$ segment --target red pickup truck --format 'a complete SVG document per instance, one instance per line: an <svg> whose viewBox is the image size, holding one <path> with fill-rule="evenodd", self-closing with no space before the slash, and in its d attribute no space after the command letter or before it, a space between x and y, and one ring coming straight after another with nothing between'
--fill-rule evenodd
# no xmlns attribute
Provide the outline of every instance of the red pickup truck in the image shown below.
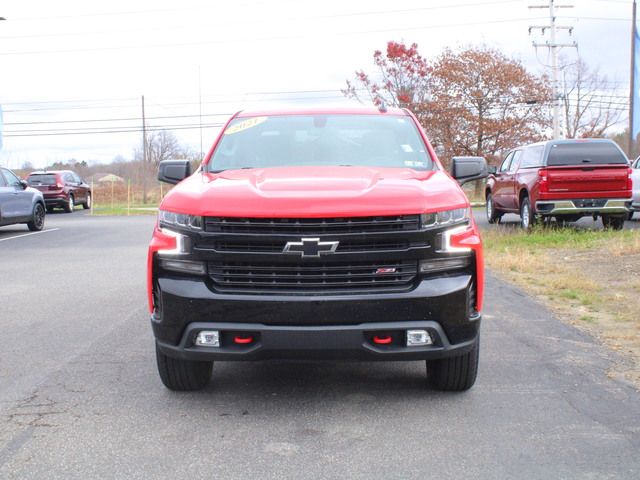
<svg viewBox="0 0 640 480"><path fill-rule="evenodd" d="M487 220L491 223L499 222L504 213L518 213L521 218L521 226L527 230L539 220L547 220L553 217L560 223L576 221L584 216L600 217L605 228L622 229L631 209L632 197L631 169L625 154L613 141L606 139L582 139L578 140L557 140L534 144L514 149L506 157L498 169L489 176L485 192Z"/></svg>
<svg viewBox="0 0 640 480"><path fill-rule="evenodd" d="M159 180L178 185L163 198L148 255L148 287L151 322L155 336L158 371L165 386L176 391L201 389L210 381L213 361L310 358L426 361L428 383L437 389L458 391L470 388L476 379L483 290L483 258L479 231L470 213L469 201L458 184L487 176L487 163L479 157L454 158L451 176L444 170L415 117L405 109L354 109L274 110L234 114L197 171L191 176L189 161L163 161L159 167Z"/></svg>

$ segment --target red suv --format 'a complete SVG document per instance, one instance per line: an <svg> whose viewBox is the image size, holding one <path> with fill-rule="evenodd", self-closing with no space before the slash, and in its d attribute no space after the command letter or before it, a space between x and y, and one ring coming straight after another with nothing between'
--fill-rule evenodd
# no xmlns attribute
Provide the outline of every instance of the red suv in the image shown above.
<svg viewBox="0 0 640 480"><path fill-rule="evenodd" d="M92 200L90 186L85 183L75 172L67 170L59 171L39 171L33 172L27 177L27 181L30 186L39 190L43 193L47 211L51 212L56 207L63 208L67 213L71 213L77 204L82 204L84 209L90 209Z"/></svg>
<svg viewBox="0 0 640 480"><path fill-rule="evenodd" d="M416 118L405 109L362 109L242 112L232 117L198 170L191 176L188 161L167 161L160 163L159 180L179 184L163 198L148 254L148 295L159 373L164 385L173 390L195 390L209 383L213 361L312 358L382 360L426 360L427 378L432 387L444 390L466 390L473 385L477 372L483 287L483 258L479 232L470 213L470 204L458 183L487 176L487 163L479 157L455 158L452 176L443 169Z"/></svg>
<svg viewBox="0 0 640 480"><path fill-rule="evenodd" d="M631 209L632 197L631 170L626 156L616 143L607 139L583 139L579 140L557 140L534 144L516 149L510 152L497 170L488 177L486 189L486 212L489 223L499 222L504 213L520 213L522 227L528 229L539 219L555 218L558 222L573 222L584 216L601 217L605 228L622 229Z"/></svg>

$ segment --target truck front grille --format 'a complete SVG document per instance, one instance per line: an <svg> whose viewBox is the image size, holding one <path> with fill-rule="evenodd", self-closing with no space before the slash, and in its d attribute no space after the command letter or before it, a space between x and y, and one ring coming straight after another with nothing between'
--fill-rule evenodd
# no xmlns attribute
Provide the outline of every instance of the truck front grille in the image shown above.
<svg viewBox="0 0 640 480"><path fill-rule="evenodd" d="M208 266L210 277L217 291L228 293L262 293L321 294L342 293L365 291L403 291L411 288L417 274L417 261L389 261L358 263L329 262L299 265L295 264L256 264L240 262L210 262Z"/></svg>
<svg viewBox="0 0 640 480"><path fill-rule="evenodd" d="M400 215L398 216L360 217L340 218L313 218L301 219L279 218L246 218L224 217L205 217L205 231L215 233L264 234L282 234L305 235L360 233L377 233L415 231L419 229L419 215Z"/></svg>
<svg viewBox="0 0 640 480"><path fill-rule="evenodd" d="M215 242L214 247L217 252L234 253L250 252L257 253L282 253L287 241L285 240L277 240L273 241L257 238L252 239L237 240L229 239L222 239ZM410 246L410 242L403 240L375 240L349 240L341 241L336 251L337 253L348 252L398 251L407 250Z"/></svg>

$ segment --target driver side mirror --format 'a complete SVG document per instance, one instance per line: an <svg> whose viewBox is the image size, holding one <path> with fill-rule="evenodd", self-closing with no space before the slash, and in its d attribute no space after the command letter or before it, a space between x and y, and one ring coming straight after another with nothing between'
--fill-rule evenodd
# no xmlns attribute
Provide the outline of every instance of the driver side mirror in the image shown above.
<svg viewBox="0 0 640 480"><path fill-rule="evenodd" d="M158 173L158 180L164 182L172 184L176 184L191 175L191 165L189 160L165 160L160 162Z"/></svg>
<svg viewBox="0 0 640 480"><path fill-rule="evenodd" d="M495 166L488 166L488 173L491 175L495 175L497 172L497 167Z"/></svg>
<svg viewBox="0 0 640 480"><path fill-rule="evenodd" d="M21 187L24 189L26 189L28 186L28 182L25 180L21 179L20 182Z"/></svg>
<svg viewBox="0 0 640 480"><path fill-rule="evenodd" d="M488 168L486 160L482 157L453 157L452 160L451 175L458 181L460 185L475 180L486 178L488 175Z"/></svg>

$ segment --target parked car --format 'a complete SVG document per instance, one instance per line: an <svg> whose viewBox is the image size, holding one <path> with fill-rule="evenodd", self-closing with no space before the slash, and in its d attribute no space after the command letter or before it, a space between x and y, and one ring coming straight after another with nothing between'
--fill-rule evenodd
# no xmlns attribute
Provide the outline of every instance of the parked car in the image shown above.
<svg viewBox="0 0 640 480"><path fill-rule="evenodd" d="M26 181L19 179L11 170L4 168L0 168L0 226L25 223L31 231L39 231L44 228L45 220L45 205L43 194L37 190L29 187Z"/></svg>
<svg viewBox="0 0 640 480"><path fill-rule="evenodd" d="M629 214L629 220L631 220L635 212L640 212L640 156L632 164L632 185L633 189L632 204L631 210Z"/></svg>
<svg viewBox="0 0 640 480"><path fill-rule="evenodd" d="M67 170L59 171L39 171L33 172L28 176L27 181L29 185L39 190L43 193L46 205L47 211L51 212L54 208L58 207L63 209L68 213L73 212L75 205L81 204L86 209L91 208L92 194L89 185L84 182L75 172Z"/></svg>
<svg viewBox="0 0 640 480"><path fill-rule="evenodd" d="M600 217L605 228L622 229L631 209L632 188L631 183L631 170L626 156L616 143L607 139L581 139L548 141L514 149L508 154L498 169L488 177L485 194L487 220L491 223L499 222L504 213L516 213L520 215L522 228L528 229L538 220L554 217L559 222L573 222L584 216Z"/></svg>
<svg viewBox="0 0 640 480"><path fill-rule="evenodd" d="M189 161L173 160L160 163L159 180L178 185L164 197L149 248L147 288L159 376L166 387L175 390L200 390L210 381L213 361L310 358L426 361L427 380L435 389L457 391L469 389L476 379L484 279L481 236L470 212L470 204L458 183L486 177L487 163L480 157L454 158L452 176L445 171L416 118L408 110L368 108L284 110L238 113L230 119L199 169L191 176Z"/></svg>

